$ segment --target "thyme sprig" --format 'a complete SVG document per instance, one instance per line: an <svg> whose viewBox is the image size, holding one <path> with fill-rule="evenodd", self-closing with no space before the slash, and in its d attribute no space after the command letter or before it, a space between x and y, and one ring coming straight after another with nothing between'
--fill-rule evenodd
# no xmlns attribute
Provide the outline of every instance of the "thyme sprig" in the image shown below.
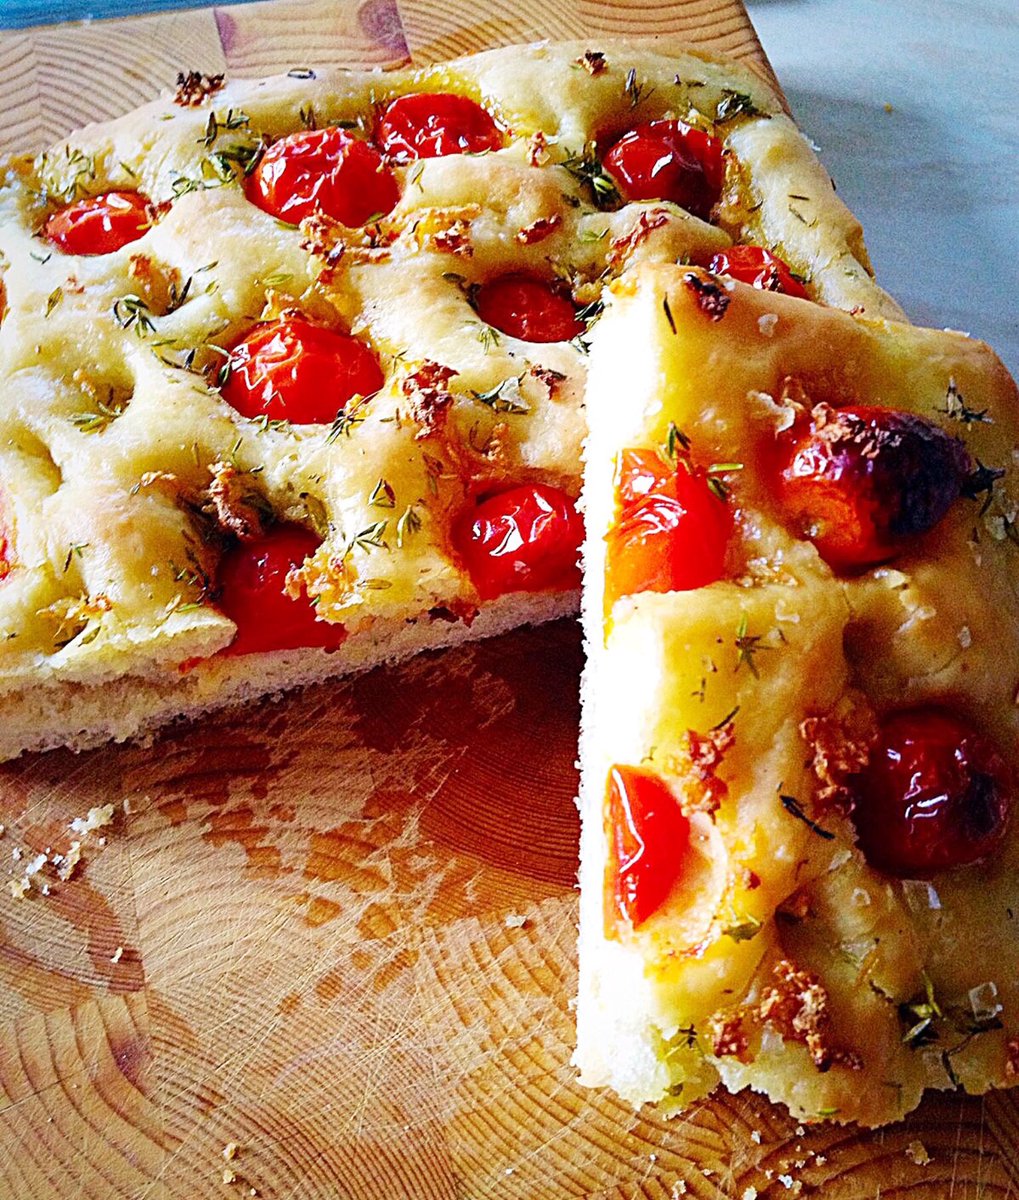
<svg viewBox="0 0 1019 1200"><path fill-rule="evenodd" d="M603 209L615 206L620 202L620 194L612 177L605 172L594 141L586 144L581 152L569 154L561 165L580 182L588 185L591 189L597 207Z"/></svg>

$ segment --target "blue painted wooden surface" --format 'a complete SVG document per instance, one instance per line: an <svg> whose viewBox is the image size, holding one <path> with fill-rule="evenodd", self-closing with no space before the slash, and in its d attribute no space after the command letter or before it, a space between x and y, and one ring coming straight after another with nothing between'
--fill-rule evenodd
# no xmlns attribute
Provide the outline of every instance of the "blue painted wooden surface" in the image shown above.
<svg viewBox="0 0 1019 1200"><path fill-rule="evenodd" d="M102 17L111 17L150 12L155 12L202 7L208 4L210 0L63 0L57 4L40 0L0 0L0 29ZM229 0L234 4L240 0Z"/></svg>

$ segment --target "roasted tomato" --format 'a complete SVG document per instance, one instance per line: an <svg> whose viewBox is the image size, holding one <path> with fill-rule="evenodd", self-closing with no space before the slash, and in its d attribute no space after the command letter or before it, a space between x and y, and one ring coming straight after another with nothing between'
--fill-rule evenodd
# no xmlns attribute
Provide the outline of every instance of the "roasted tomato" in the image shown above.
<svg viewBox="0 0 1019 1200"><path fill-rule="evenodd" d="M571 589L580 585L578 559L583 533L583 523L570 496L557 488L540 484L524 484L490 495L467 510L454 525L454 544L482 598L488 599L509 592Z"/></svg>
<svg viewBox="0 0 1019 1200"><path fill-rule="evenodd" d="M466 153L477 153L500 149L503 145L503 136L488 112L473 100L459 95L443 93L417 93L397 98L388 104L379 120L375 140L385 153L398 162Z"/></svg>
<svg viewBox="0 0 1019 1200"><path fill-rule="evenodd" d="M1012 802L1013 779L1004 759L990 740L964 719L937 708L919 708L896 713L885 722L866 770L855 779L853 816L861 848L868 862L879 870L898 877L922 878L987 858L1000 844L1006 829Z"/></svg>
<svg viewBox="0 0 1019 1200"><path fill-rule="evenodd" d="M236 639L222 652L231 655L312 647L335 649L346 639L343 625L316 620L314 607L306 598L292 599L285 591L286 577L318 549L319 539L303 527L292 525L277 525L261 538L237 544L226 553L220 565L218 579L220 594L219 607L237 626Z"/></svg>
<svg viewBox="0 0 1019 1200"><path fill-rule="evenodd" d="M298 424L329 423L355 395L370 396L382 386L383 374L373 350L357 339L293 317L260 326L234 349L229 360L229 374L221 392L228 403L247 418L265 416Z"/></svg>
<svg viewBox="0 0 1019 1200"><path fill-rule="evenodd" d="M485 323L508 335L525 341L546 343L567 341L584 331L585 325L578 317L572 301L551 284L528 275L511 273L486 282L476 290L475 304L478 314Z"/></svg>
<svg viewBox="0 0 1019 1200"><path fill-rule="evenodd" d="M321 213L351 227L356 227L391 211L399 199L399 190L395 179L375 147L342 129L331 127L320 130L295 133L277 141L266 151L247 181L246 193L250 201L273 216L294 224L316 213Z"/></svg>
<svg viewBox="0 0 1019 1200"><path fill-rule="evenodd" d="M618 598L646 591L661 592L693 590L722 578L727 545L732 529L732 515L728 505L710 488L706 472L681 462L672 467L653 451L631 449L622 452L617 483L618 520L607 536L605 595L607 611Z"/></svg>
<svg viewBox="0 0 1019 1200"><path fill-rule="evenodd" d="M677 204L699 218L707 220L720 195L724 180L723 148L720 139L677 120L658 120L638 127L623 135L606 153L603 160L604 169L612 176L623 198L628 201L663 200Z"/></svg>
<svg viewBox="0 0 1019 1200"><path fill-rule="evenodd" d="M836 570L858 570L889 560L909 544L909 540L934 528L959 496L972 464L962 443L925 418L898 410L856 405L836 410L820 404L814 408L808 431L797 425L789 431L781 454L777 488L779 501L792 527L814 543L822 557Z"/></svg>
<svg viewBox="0 0 1019 1200"><path fill-rule="evenodd" d="M665 902L682 873L690 845L690 825L675 796L662 779L650 771L616 764L609 772L605 803L605 824L608 849L605 883L604 921L606 937L615 938L626 928L639 929Z"/></svg>
<svg viewBox="0 0 1019 1200"><path fill-rule="evenodd" d="M43 227L43 235L67 254L80 255L103 255L112 253L143 236L151 226L149 201L139 193L133 192L113 191L75 202L51 215Z"/></svg>
<svg viewBox="0 0 1019 1200"><path fill-rule="evenodd" d="M795 277L785 262L769 251L761 247L750 245L734 245L727 250L716 254L709 263L709 270L714 274L726 276L762 290L779 292L802 299L810 298L802 285Z"/></svg>

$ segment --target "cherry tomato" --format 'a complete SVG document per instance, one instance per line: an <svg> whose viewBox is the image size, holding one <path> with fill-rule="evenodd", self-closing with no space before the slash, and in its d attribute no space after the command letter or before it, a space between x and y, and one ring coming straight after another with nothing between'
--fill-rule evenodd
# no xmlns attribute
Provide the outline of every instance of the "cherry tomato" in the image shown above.
<svg viewBox="0 0 1019 1200"><path fill-rule="evenodd" d="M445 93L418 93L400 97L389 103L379 121L376 131L376 140L384 152L398 162L464 153L478 153L502 148L504 140L490 113L468 97Z"/></svg>
<svg viewBox="0 0 1019 1200"><path fill-rule="evenodd" d="M52 214L43 227L43 235L67 254L82 255L99 255L110 254L143 236L150 227L149 201L139 193L133 192L113 191L78 201Z"/></svg>
<svg viewBox="0 0 1019 1200"><path fill-rule="evenodd" d="M561 489L541 484L525 484L488 496L463 514L454 527L454 544L482 598L487 599L509 592L521 591L566 590L579 586L580 574L577 563L584 526L572 500Z"/></svg>
<svg viewBox="0 0 1019 1200"><path fill-rule="evenodd" d="M567 341L584 331L585 325L577 316L572 302L551 284L527 275L511 273L482 284L477 290L475 303L478 314L485 323L508 335L525 341L545 343Z"/></svg>
<svg viewBox="0 0 1019 1200"><path fill-rule="evenodd" d="M663 200L675 203L701 219L707 220L720 195L724 180L723 149L720 139L677 120L660 120L639 126L623 135L606 153L603 160L604 169L613 177L623 198L628 201Z"/></svg>
<svg viewBox="0 0 1019 1200"><path fill-rule="evenodd" d="M638 930L665 902L682 872L690 846L690 825L675 796L661 778L649 771L628 766L615 765L609 771L605 804L605 824L609 850L606 867L604 917L606 937L614 938L628 926Z"/></svg>
<svg viewBox="0 0 1019 1200"><path fill-rule="evenodd" d="M810 298L802 285L794 276L785 262L764 248L751 245L735 245L715 255L709 265L709 270L716 275L724 275L762 290L779 292L802 299Z"/></svg>
<svg viewBox="0 0 1019 1200"><path fill-rule="evenodd" d="M895 713L884 725L866 770L856 779L853 816L862 850L869 864L893 876L919 878L982 860L993 852L1004 837L1012 801L1012 781L1006 763L990 740L962 718L935 708L921 708Z"/></svg>
<svg viewBox="0 0 1019 1200"><path fill-rule="evenodd" d="M722 578L727 545L732 529L732 515L726 503L711 490L705 472L680 463L672 467L653 451L625 450L621 456L617 490L619 518L607 536L605 597L607 610L621 597L647 591L660 592L694 590Z"/></svg>
<svg viewBox="0 0 1019 1200"><path fill-rule="evenodd" d="M255 205L274 216L294 224L315 213L322 213L349 227L361 226L371 219L390 212L399 199L399 188L376 148L340 128L331 127L320 130L295 133L276 142L266 151L249 178L246 188L247 197Z"/></svg>
<svg viewBox="0 0 1019 1200"><path fill-rule="evenodd" d="M337 648L347 637L343 625L316 620L315 607L305 598L293 599L284 592L286 577L318 549L320 539L299 525L277 525L261 538L236 545L225 554L219 568L220 610L238 625L235 639L222 653L234 655L309 647Z"/></svg>
<svg viewBox="0 0 1019 1200"><path fill-rule="evenodd" d="M816 546L823 559L836 569L861 569L890 559L914 537L934 529L959 495L971 464L963 444L926 418L896 410L860 405L834 410L822 405L815 408L808 433L794 425L782 456L778 487L779 500L790 522Z"/></svg>
<svg viewBox="0 0 1019 1200"><path fill-rule="evenodd" d="M286 318L261 326L234 348L229 361L230 373L222 390L223 398L244 416L287 420L294 424L330 423L355 395L368 396L380 389L384 376L372 349L357 339L295 318Z"/></svg>

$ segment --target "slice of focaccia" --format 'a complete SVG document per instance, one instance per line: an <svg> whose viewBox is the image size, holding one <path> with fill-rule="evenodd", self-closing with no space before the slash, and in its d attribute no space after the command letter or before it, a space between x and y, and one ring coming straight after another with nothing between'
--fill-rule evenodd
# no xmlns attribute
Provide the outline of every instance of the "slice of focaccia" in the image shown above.
<svg viewBox="0 0 1019 1200"><path fill-rule="evenodd" d="M591 358L586 476L585 626L589 657L583 692L581 923L577 1061L587 1083L611 1086L629 1100L683 1106L723 1081L733 1091L749 1086L785 1103L796 1117L879 1124L904 1116L929 1086L978 1092L1015 1083L1019 1069L1019 824L1014 807L1019 726L1019 576L1016 469L1019 420L1016 387L989 348L962 335L860 318L682 266L644 265L613 285Z"/></svg>
<svg viewBox="0 0 1019 1200"><path fill-rule="evenodd" d="M85 129L36 159L8 163L0 190L0 493L4 578L0 586L0 758L64 743L79 747L136 734L170 718L570 611L575 603L580 449L587 338L604 283L638 260L717 262L773 286L783 271L818 301L882 314L899 311L872 281L858 227L770 89L738 64L615 43L511 48L425 69L386 73L297 71L270 80L225 85L220 77L182 76L175 94L114 122Z"/></svg>

